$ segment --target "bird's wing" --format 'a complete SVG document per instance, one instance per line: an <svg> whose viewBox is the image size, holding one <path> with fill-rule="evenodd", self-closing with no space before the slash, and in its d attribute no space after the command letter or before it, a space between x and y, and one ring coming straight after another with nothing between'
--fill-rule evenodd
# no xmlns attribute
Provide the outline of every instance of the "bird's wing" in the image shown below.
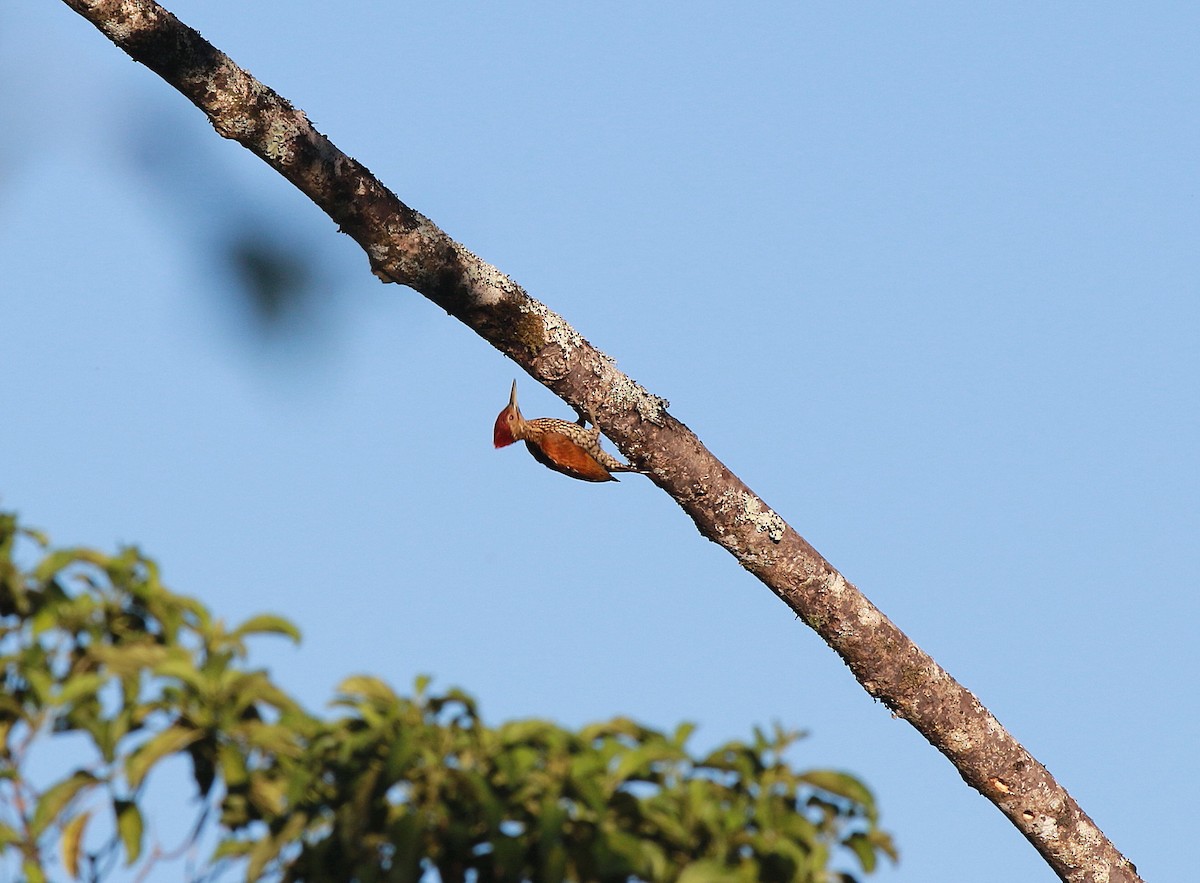
<svg viewBox="0 0 1200 883"><path fill-rule="evenodd" d="M526 443L536 460L546 466L570 477L593 482L616 481L609 471L582 448L565 436L552 431L543 433L539 445L531 441Z"/></svg>

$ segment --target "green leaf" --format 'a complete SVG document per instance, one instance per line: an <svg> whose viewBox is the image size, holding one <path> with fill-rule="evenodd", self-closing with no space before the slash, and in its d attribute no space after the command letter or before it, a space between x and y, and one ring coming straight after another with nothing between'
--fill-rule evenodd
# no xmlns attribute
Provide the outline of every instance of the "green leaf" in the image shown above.
<svg viewBox="0 0 1200 883"><path fill-rule="evenodd" d="M889 834L876 828L866 833L857 833L848 838L861 837L865 839L877 853L885 854L893 863L899 862L899 854L894 842Z"/></svg>
<svg viewBox="0 0 1200 883"><path fill-rule="evenodd" d="M671 738L671 744L678 749L683 749L686 743L694 732L696 728L696 724L689 721L684 721L678 725L674 733Z"/></svg>
<svg viewBox="0 0 1200 883"><path fill-rule="evenodd" d="M4 850L11 845L21 842L21 837L12 827L6 824L0 824L0 855L2 855Z"/></svg>
<svg viewBox="0 0 1200 883"><path fill-rule="evenodd" d="M249 855L249 861L246 872L246 880L257 880L263 876L263 871L268 863L274 859L285 846L301 835L309 819L303 812L291 815L281 831L275 836L266 836L255 844Z"/></svg>
<svg viewBox="0 0 1200 883"><path fill-rule="evenodd" d="M50 700L54 682L45 665L45 653L41 647L30 647L24 652L18 663L28 684L30 693L36 706L39 710Z"/></svg>
<svg viewBox="0 0 1200 883"><path fill-rule="evenodd" d="M245 756L237 746L230 742L223 741L218 747L217 760L221 775L227 789L240 787L248 780L248 770Z"/></svg>
<svg viewBox="0 0 1200 883"><path fill-rule="evenodd" d="M261 614L252 617L244 622L232 633L231 637L238 638L253 634L279 634L291 638L293 642L298 644L301 639L300 630L292 623L283 617L270 614Z"/></svg>
<svg viewBox="0 0 1200 883"><path fill-rule="evenodd" d="M114 803L118 831L126 853L126 867L132 865L140 856L142 850L144 826L142 815L137 805L133 801L117 800Z"/></svg>
<svg viewBox="0 0 1200 883"><path fill-rule="evenodd" d="M59 782L43 793L37 804L30 830L33 837L39 837L49 825L56 822L61 812L82 790L95 784L99 781L96 776L85 770L80 769L75 771L69 778Z"/></svg>
<svg viewBox="0 0 1200 883"><path fill-rule="evenodd" d="M864 872L871 873L875 870L877 859L874 849L867 837L861 833L855 833L843 841L843 845L855 853Z"/></svg>
<svg viewBox="0 0 1200 883"><path fill-rule="evenodd" d="M108 666L113 673L119 676L134 675L162 663L168 655L167 648L151 643L142 643L119 646L96 645L89 648L89 654L98 661Z"/></svg>
<svg viewBox="0 0 1200 883"><path fill-rule="evenodd" d="M227 839L220 842L214 851L212 855L210 863L215 864L219 859L226 858L239 858L248 854L253 848L255 844L250 841Z"/></svg>
<svg viewBox="0 0 1200 883"><path fill-rule="evenodd" d="M521 743L531 743L538 744L544 742L557 729L553 723L540 719L525 719L505 723L499 726L496 731L502 745L513 745Z"/></svg>
<svg viewBox="0 0 1200 883"><path fill-rule="evenodd" d="M253 806L265 816L275 816L283 811L285 803L284 798L286 785L284 781L269 778L264 773L257 771L250 773L248 795Z"/></svg>
<svg viewBox="0 0 1200 883"><path fill-rule="evenodd" d="M362 675L357 675L344 679L338 687L338 692L353 697L360 697L364 699L372 699L390 704L396 702L398 698L393 690L382 680L374 676Z"/></svg>
<svg viewBox="0 0 1200 883"><path fill-rule="evenodd" d="M205 684L205 677L196 666L194 659L187 653L176 648L171 648L169 657L154 666L153 672L156 676L178 680L196 692L202 692Z"/></svg>
<svg viewBox="0 0 1200 883"><path fill-rule="evenodd" d="M51 552L44 556L33 570L32 575L37 581L44 581L56 575L64 569L78 563L88 563L101 567L105 567L109 561L109 557L95 550L76 548L65 548Z"/></svg>
<svg viewBox="0 0 1200 883"><path fill-rule="evenodd" d="M56 605L42 604L27 620L30 624L31 634L35 638L59 626L62 621L61 612Z"/></svg>
<svg viewBox="0 0 1200 883"><path fill-rule="evenodd" d="M802 814L790 812L783 815L780 819L777 827L780 832L794 841L807 844L814 844L819 841L820 835L815 824Z"/></svg>
<svg viewBox="0 0 1200 883"><path fill-rule="evenodd" d="M60 842L62 861L67 873L73 878L77 878L79 874L79 858L84 830L91 814L90 812L84 812L71 819L63 829Z"/></svg>
<svg viewBox="0 0 1200 883"><path fill-rule="evenodd" d="M677 883L743 883L743 876L735 870L728 868L720 862L715 860L701 860L687 865L677 878Z"/></svg>
<svg viewBox="0 0 1200 883"><path fill-rule="evenodd" d="M45 532L34 528L24 527L19 530L23 535L30 539L37 545L42 548L46 548L49 544L49 537Z"/></svg>
<svg viewBox="0 0 1200 883"><path fill-rule="evenodd" d="M617 780L624 781L631 778L661 781L661 770L654 768L660 764L678 760L680 755L677 748L661 743L643 745L626 753L619 763L613 775Z"/></svg>
<svg viewBox="0 0 1200 883"><path fill-rule="evenodd" d="M168 755L180 752L203 736L202 731L175 725L157 734L134 751L126 760L126 776L131 789L138 788L151 767L159 760Z"/></svg>
<svg viewBox="0 0 1200 883"><path fill-rule="evenodd" d="M106 677L93 673L71 676L55 699L55 704L62 705L70 704L89 695L94 696L106 682Z"/></svg>
<svg viewBox="0 0 1200 883"><path fill-rule="evenodd" d="M46 883L46 878L43 869L35 860L29 859L23 862L22 869L25 883Z"/></svg>
<svg viewBox="0 0 1200 883"><path fill-rule="evenodd" d="M872 820L875 818L876 810L873 795L860 780L849 774L832 770L811 770L799 776L799 780L824 791L847 799L861 806Z"/></svg>

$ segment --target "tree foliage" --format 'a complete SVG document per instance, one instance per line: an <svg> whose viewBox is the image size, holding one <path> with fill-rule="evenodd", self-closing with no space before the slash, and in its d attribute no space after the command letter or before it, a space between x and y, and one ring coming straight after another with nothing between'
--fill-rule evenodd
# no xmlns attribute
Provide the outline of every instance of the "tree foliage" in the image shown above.
<svg viewBox="0 0 1200 883"><path fill-rule="evenodd" d="M519 720L492 727L483 724L474 699L456 688L433 694L426 678L405 698L375 677L354 676L341 683L329 716L313 715L247 661L246 638L263 633L300 639L295 627L278 616L260 615L230 630L194 599L173 593L162 584L157 564L132 547L111 555L84 548L50 549L44 537L0 513L0 863L21 866L22 879L105 879L122 863L145 869L167 857L160 844L146 844L146 782L167 759L186 757L199 806L189 843L214 830L218 844L201 876L283 880L417 881L434 868L441 880L712 881L853 881L853 873L832 869L853 855L857 871L872 872L880 856L896 857L868 789L852 775L830 770L794 771L783 757L799 735L776 728L701 756L687 750L691 724L666 734L622 718L570 730L542 720ZM85 760L49 783L34 782L27 763L33 746L83 736Z"/></svg>

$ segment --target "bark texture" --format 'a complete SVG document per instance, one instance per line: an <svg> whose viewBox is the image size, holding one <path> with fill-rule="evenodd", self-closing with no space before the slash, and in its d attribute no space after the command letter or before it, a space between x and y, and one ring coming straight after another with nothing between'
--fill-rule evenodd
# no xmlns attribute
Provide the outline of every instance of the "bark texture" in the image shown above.
<svg viewBox="0 0 1200 883"><path fill-rule="evenodd" d="M486 264L385 188L363 165L340 151L295 108L165 10L149 0L63 0L135 60L149 67L201 109L221 136L240 142L295 185L363 247L378 278L409 286L447 311L521 366L579 412L592 414L620 450L683 508L704 536L723 547L788 605L839 654L868 693L911 724L954 764L967 784L994 803L1030 841L1062 880L1074 883L1131 883L1140 879L1134 868L1040 763L1028 753L970 693L918 647L702 444L685 425L667 412L668 403L644 390L560 317L495 268Z"/></svg>

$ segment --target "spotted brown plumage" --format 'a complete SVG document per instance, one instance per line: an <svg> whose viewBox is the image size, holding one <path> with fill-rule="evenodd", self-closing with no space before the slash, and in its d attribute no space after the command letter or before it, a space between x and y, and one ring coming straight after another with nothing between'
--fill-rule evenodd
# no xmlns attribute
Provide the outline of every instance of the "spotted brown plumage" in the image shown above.
<svg viewBox="0 0 1200 883"><path fill-rule="evenodd" d="M494 444L497 449L523 440L535 460L553 470L577 479L594 482L617 481L611 473L621 471L637 471L634 467L620 461L601 448L599 430L594 424L590 429L585 427L583 419L576 423L554 418L539 418L527 421L522 417L517 403L516 382L514 380L508 404L497 417L494 428Z"/></svg>

